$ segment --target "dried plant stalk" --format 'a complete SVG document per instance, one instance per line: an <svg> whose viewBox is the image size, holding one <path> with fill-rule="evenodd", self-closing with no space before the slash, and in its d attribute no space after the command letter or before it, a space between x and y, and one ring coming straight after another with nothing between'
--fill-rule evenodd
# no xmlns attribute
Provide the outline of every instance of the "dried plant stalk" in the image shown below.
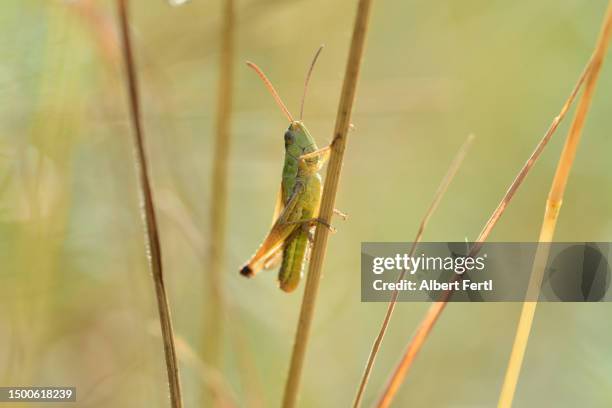
<svg viewBox="0 0 612 408"><path fill-rule="evenodd" d="M330 157L323 190L319 217L325 222L329 224L333 212L347 139L351 116L367 33L372 0L359 0L342 90L331 148ZM291 408L296 404L305 354L310 334L310 329L314 312L323 262L325 256L329 231L325 228L317 228L316 230L312 252L294 344L288 376L285 387L282 407Z"/></svg>
<svg viewBox="0 0 612 408"><path fill-rule="evenodd" d="M509 187L498 205L484 226L470 251L469 256L475 256L479 251L504 212L510 202L539 157L567 113L589 73L592 65L592 60L589 60L568 98L540 141ZM386 386L377 403L377 407L388 407L399 389L408 371L430 332L447 304L452 292L446 291L437 302L433 303L417 328L415 333L397 366L388 381ZM459 275L455 275L454 280L458 279Z"/></svg>
<svg viewBox="0 0 612 408"><path fill-rule="evenodd" d="M475 136L470 135L461 147L449 167L438 188L430 205L421 221L409 252L409 257L413 256L416 250L418 244L421 240L425 229L431 216L435 211L462 163L469 148ZM392 316L396 303L399 294L399 290L395 290L392 296L378 334L373 344L354 400L353 407L356 408L360 406L378 352L380 348ZM406 270L403 270L398 278L398 282L404 278Z"/></svg>
<svg viewBox="0 0 612 408"><path fill-rule="evenodd" d="M224 0L219 63L219 80L217 100L216 133L213 161L210 222L209 267L210 303L210 322L207 326L207 332L202 334L202 350L206 363L216 368L220 365L221 349L221 339L223 331L224 302L222 282L225 250L228 166L230 143L230 135L232 100L232 86L234 35L234 0Z"/></svg>
<svg viewBox="0 0 612 408"><path fill-rule="evenodd" d="M182 408L181 387L170 310L164 280L160 241L151 185L148 173L148 164L145 145L145 140L141 117L137 78L130 34L127 0L117 0L126 73L129 96L131 119L134 130L134 142L136 153L136 165L140 183L143 217L145 221L148 256L154 283L160 321L172 408Z"/></svg>
<svg viewBox="0 0 612 408"><path fill-rule="evenodd" d="M590 107L598 78L608 47L612 30L612 1L610 1L592 59L591 68L585 82L585 89L578 103L575 116L571 126L563 149L559 159L556 171L547 200L539 238L539 242L544 243L538 246L528 287L526 299L537 299L539 294L549 253L550 242L552 242L570 171L572 167L588 111ZM524 301L510 357L498 403L499 408L511 407L537 305L537 301Z"/></svg>

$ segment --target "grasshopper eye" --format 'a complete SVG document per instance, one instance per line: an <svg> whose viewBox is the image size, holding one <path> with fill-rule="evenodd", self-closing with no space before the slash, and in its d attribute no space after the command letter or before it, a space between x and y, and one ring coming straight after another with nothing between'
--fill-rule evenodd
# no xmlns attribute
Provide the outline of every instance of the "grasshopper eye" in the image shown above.
<svg viewBox="0 0 612 408"><path fill-rule="evenodd" d="M284 135L285 146L288 146L295 142L294 141L295 139L293 134L289 131L286 131Z"/></svg>

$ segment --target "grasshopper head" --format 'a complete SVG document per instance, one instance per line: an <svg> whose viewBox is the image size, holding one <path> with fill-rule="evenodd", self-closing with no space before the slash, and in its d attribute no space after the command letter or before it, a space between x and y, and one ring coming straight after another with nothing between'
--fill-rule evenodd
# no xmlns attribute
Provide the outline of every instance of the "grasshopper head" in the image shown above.
<svg viewBox="0 0 612 408"><path fill-rule="evenodd" d="M293 121L284 135L285 147L286 152L298 159L302 154L311 152L317 149L316 145L314 140L305 126L301 121Z"/></svg>

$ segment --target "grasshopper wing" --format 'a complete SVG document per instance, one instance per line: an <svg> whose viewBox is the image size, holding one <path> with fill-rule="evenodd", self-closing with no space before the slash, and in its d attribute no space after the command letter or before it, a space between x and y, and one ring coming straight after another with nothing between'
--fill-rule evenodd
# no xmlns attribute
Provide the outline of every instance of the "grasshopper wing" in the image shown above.
<svg viewBox="0 0 612 408"><path fill-rule="evenodd" d="M281 186L280 184L278 193L276 199L273 215L272 220L272 225L274 224L279 217L282 210L283 210L284 206L283 200L282 197L282 184Z"/></svg>
<svg viewBox="0 0 612 408"><path fill-rule="evenodd" d="M289 199L280 212L278 217L274 222L268 234L252 258L241 268L240 273L245 276L249 277L253 276L274 259L277 253L282 251L285 241L299 225L296 221L300 220L301 213L300 198L304 190L303 185L298 183L295 187Z"/></svg>
<svg viewBox="0 0 612 408"><path fill-rule="evenodd" d="M267 270L276 268L280 263L282 256L284 245L275 252L268 257L263 263L263 269ZM277 195L272 220L272 226L275 223L284 207L282 196L282 184L281 184Z"/></svg>

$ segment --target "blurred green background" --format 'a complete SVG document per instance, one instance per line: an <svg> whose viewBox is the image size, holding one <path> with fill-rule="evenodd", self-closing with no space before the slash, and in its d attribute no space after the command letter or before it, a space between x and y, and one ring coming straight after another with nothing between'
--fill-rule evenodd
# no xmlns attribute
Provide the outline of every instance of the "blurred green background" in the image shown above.
<svg viewBox="0 0 612 408"><path fill-rule="evenodd" d="M116 14L113 1L2 0L0 10L0 385L75 385L78 389L78 407L168 407L166 377L152 282L146 260L122 67L116 44ZM509 184L561 106L590 55L607 2L603 1L388 0L375 2L359 88L337 205L351 216L347 222L334 221L340 232L331 237L303 379L300 407L334 407L350 405L386 305L360 303L359 254L361 241L410 241L450 160L469 132L478 138L425 235L425 241L473 240ZM212 388L233 396L240 406L266 407L280 404L303 287L290 296L278 290L273 271L250 281L238 276L238 267L253 253L268 228L282 165L284 118L256 76L242 63L247 59L257 62L267 73L290 108L297 115L305 71L318 44L326 45L315 71L306 104L305 121L321 146L331 139L355 9L355 1L238 0L229 196L222 368L220 374L200 359L207 336L209 286L207 278L210 185L222 2L195 0L176 8L163 1L132 0L131 9L152 175L159 216L167 284L179 345L186 407L198 406L203 391ZM490 407L496 404L521 304L450 304L430 337L396 400L396 406L435 407ZM612 360L609 304L540 304L515 401L515 407L611 407ZM610 241L612 231L611 151L612 61L604 66L568 188L556 235L558 241ZM490 238L496 241L536 241L546 196L567 127L566 120ZM399 304L372 376L364 402L374 402L428 304Z"/></svg>

